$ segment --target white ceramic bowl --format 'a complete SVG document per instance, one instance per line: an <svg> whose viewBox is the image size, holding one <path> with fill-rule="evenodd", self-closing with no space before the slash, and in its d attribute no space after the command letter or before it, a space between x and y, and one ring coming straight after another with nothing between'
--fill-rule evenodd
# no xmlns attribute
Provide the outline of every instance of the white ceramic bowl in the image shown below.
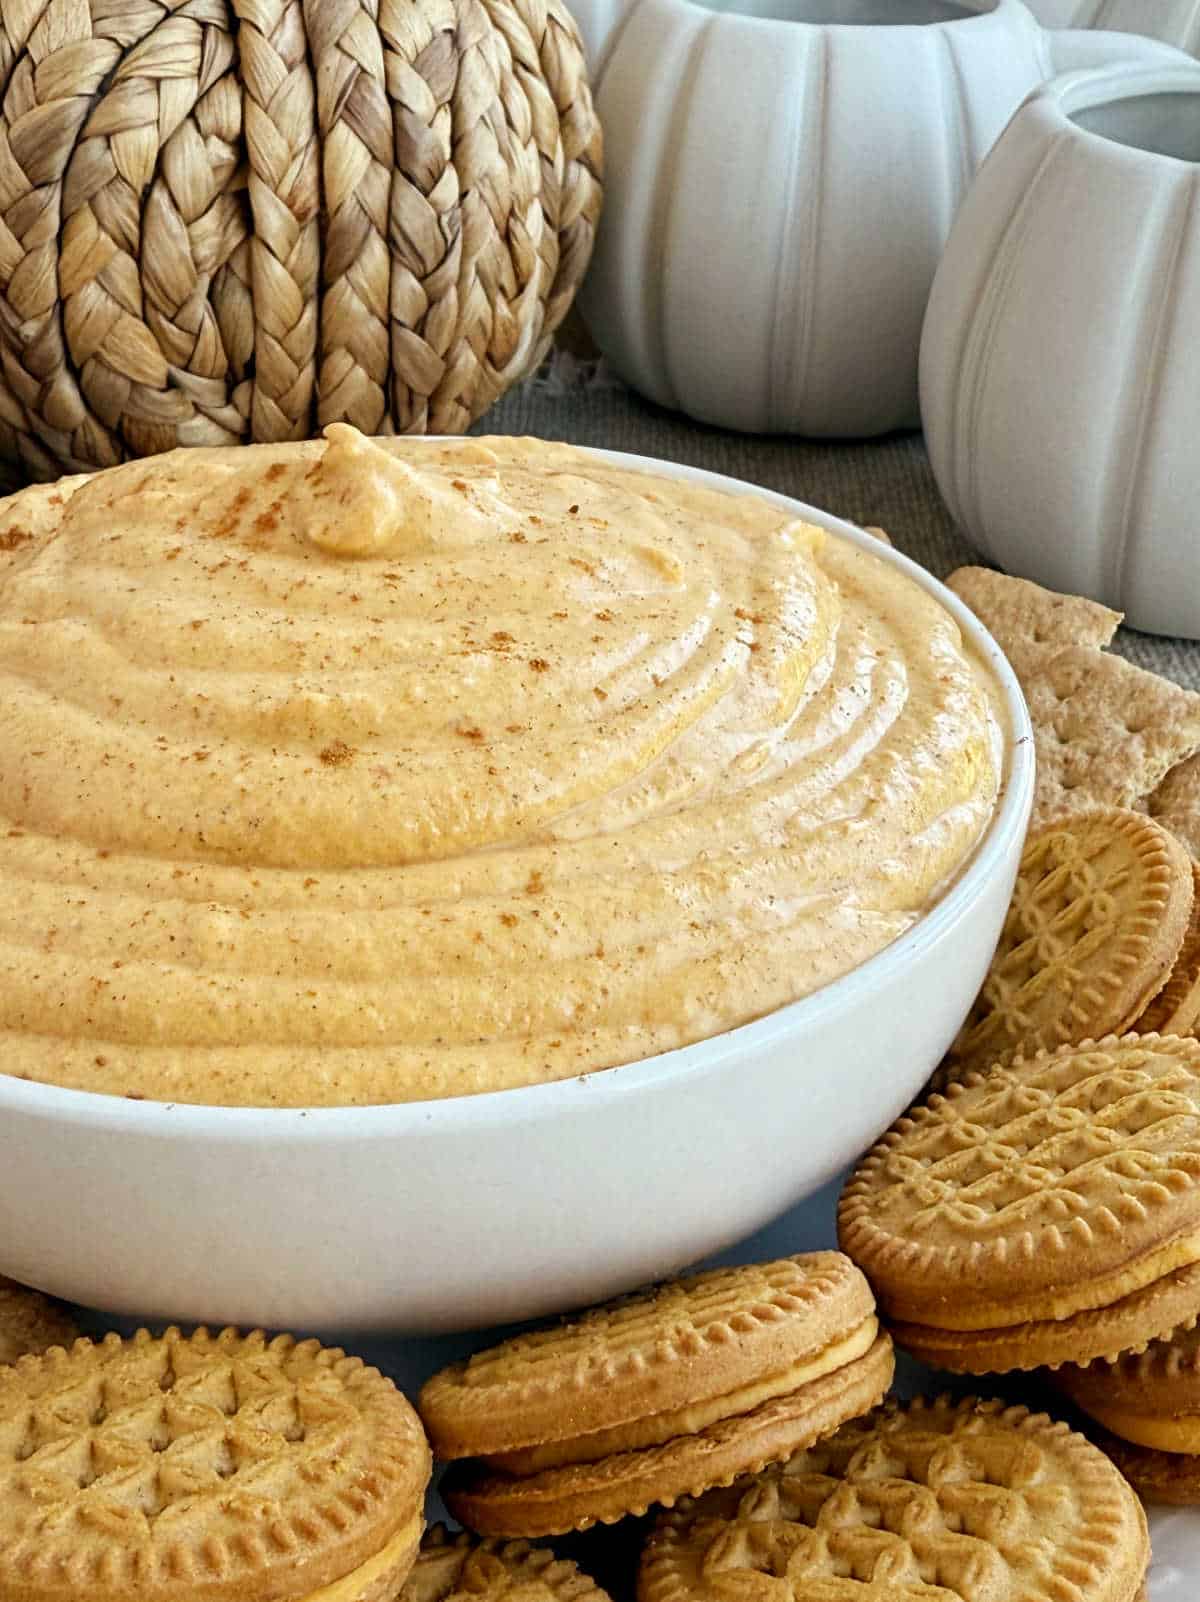
<svg viewBox="0 0 1200 1602"><path fill-rule="evenodd" d="M765 498L833 531L908 573L956 616L967 640L994 668L1009 723L1004 790L989 830L952 888L912 930L847 977L760 1020L678 1051L561 1083L452 1100L374 1108L294 1110L225 1109L129 1101L0 1077L0 1271L75 1301L116 1313L278 1327L423 1332L480 1327L575 1306L681 1267L742 1238L821 1185L864 1149L909 1102L957 1030L982 980L1009 902L1033 794L1032 740L1020 690L994 642L954 596L909 560L823 512L721 476L616 453L597 453L621 464Z"/></svg>

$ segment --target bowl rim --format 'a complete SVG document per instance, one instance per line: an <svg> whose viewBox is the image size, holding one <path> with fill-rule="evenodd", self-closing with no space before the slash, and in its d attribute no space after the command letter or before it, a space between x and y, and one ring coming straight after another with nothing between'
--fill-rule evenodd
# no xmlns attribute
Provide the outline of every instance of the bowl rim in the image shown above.
<svg viewBox="0 0 1200 1602"><path fill-rule="evenodd" d="M999 800L988 826L950 886L916 924L862 964L813 993L724 1032L654 1056L548 1083L432 1100L331 1107L263 1108L131 1099L111 1094L67 1088L0 1073L0 1114L19 1114L126 1136L236 1143L373 1140L509 1128L628 1099L679 1081L721 1072L730 1059L764 1048L833 1013L863 1005L917 955L940 939L974 900L980 887L1020 845L1032 806L1035 759L1032 728L1021 687L1001 648L963 601L916 561L846 520L764 486L686 464L619 451L581 447L608 464L653 476L683 480L738 495L755 495L897 567L937 600L959 625L967 645L992 670L1008 722ZM421 444L448 444L446 436L421 436Z"/></svg>

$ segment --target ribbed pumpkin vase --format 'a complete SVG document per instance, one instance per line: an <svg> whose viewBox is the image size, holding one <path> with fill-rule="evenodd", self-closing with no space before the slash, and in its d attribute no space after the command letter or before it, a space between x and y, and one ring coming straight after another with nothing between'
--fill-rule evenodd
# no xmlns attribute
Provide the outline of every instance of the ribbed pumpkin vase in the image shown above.
<svg viewBox="0 0 1200 1602"><path fill-rule="evenodd" d="M1129 31L1146 35L1163 41L1195 55L1200 55L1200 0L1025 0L1029 8L1046 26Z"/></svg>
<svg viewBox="0 0 1200 1602"><path fill-rule="evenodd" d="M369 433L461 432L540 358L583 277L600 208L600 137L575 24L559 0L4 0L0 8L0 455L20 477L44 479L178 446L303 439L331 420L348 420Z"/></svg>
<svg viewBox="0 0 1200 1602"><path fill-rule="evenodd" d="M1010 573L1120 609L1137 630L1200 638L1200 66L1069 75L1046 86L1020 109L980 172L955 222L933 286L921 347L921 402L929 454L939 487L958 523L981 552Z"/></svg>
<svg viewBox="0 0 1200 1602"><path fill-rule="evenodd" d="M1100 31L1042 30L1020 0L572 0L591 53L598 106L605 125L608 208L580 305L594 339L620 376L654 401L720 427L832 437L875 435L918 424L918 349L929 291L954 215L979 165L1023 99L1056 73L1117 62L1185 59L1154 40Z"/></svg>

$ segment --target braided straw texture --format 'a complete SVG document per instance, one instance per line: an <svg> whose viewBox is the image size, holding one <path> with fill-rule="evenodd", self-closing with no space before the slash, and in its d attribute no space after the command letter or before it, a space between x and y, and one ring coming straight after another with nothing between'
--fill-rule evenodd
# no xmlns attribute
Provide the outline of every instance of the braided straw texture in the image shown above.
<svg viewBox="0 0 1200 1602"><path fill-rule="evenodd" d="M0 459L17 478L42 480L176 447L307 438L322 424L344 419L371 433L460 432L540 360L586 269L600 206L600 137L575 23L559 0L6 0L0 11Z"/></svg>

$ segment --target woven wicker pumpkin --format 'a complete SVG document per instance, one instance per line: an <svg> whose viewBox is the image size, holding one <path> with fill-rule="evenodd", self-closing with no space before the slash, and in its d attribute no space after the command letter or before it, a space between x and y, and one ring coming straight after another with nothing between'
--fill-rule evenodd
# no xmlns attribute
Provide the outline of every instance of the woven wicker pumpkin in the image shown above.
<svg viewBox="0 0 1200 1602"><path fill-rule="evenodd" d="M459 432L537 362L570 303L589 258L600 201L600 140L575 23L555 0L3 0L0 11L0 451L23 477L48 478L174 447L305 438L327 422L345 418L368 432Z"/></svg>

